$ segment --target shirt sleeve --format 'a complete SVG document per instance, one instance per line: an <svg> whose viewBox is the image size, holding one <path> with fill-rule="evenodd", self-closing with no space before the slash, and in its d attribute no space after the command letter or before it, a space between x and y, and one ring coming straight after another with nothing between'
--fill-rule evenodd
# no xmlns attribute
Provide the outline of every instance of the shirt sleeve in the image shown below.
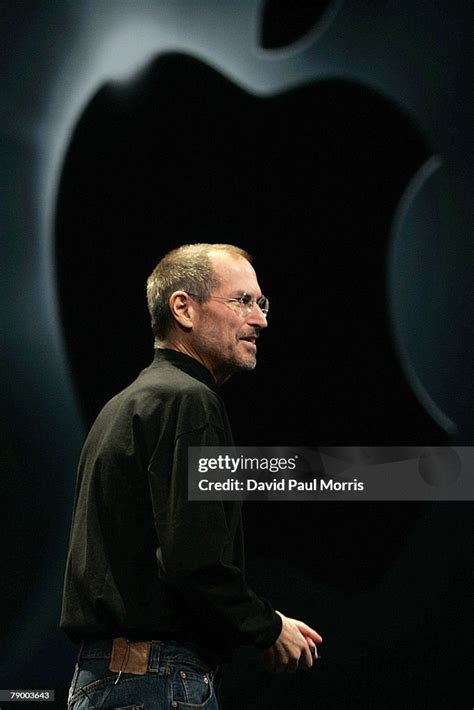
<svg viewBox="0 0 474 710"><path fill-rule="evenodd" d="M269 603L255 594L247 585L239 562L243 563L235 553L240 547L241 525L240 504L218 501L188 501L188 446L223 446L223 431L210 423L197 430L181 434L175 444L172 461L167 474L161 461L155 457L149 467L156 529L159 543L158 561L164 581L180 595L190 610L203 626L211 624L234 645L251 645L261 648L269 647L275 642L281 632L281 619Z"/></svg>

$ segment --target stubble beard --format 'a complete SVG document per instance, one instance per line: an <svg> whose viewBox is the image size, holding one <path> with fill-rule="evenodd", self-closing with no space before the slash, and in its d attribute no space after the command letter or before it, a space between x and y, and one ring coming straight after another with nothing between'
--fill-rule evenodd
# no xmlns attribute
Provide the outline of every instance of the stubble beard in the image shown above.
<svg viewBox="0 0 474 710"><path fill-rule="evenodd" d="M256 354L247 353L247 358L242 357L238 357L238 348L241 347L240 342L240 338L236 336L236 352L224 353L218 338L214 338L211 336L206 338L202 344L203 350L205 354L217 367L220 376L226 381L230 376L239 372L249 372L255 369L257 362Z"/></svg>

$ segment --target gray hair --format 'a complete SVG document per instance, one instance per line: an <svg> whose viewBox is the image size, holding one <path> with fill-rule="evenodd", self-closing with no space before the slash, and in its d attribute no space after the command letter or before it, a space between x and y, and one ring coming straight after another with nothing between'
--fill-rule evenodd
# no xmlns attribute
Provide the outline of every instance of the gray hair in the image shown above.
<svg viewBox="0 0 474 710"><path fill-rule="evenodd" d="M159 342L164 341L175 324L169 305L169 299L175 291L182 290L193 294L198 302L205 302L216 288L221 285L212 267L210 256L211 251L222 251L238 257L242 257L251 262L252 258L247 252L239 247L228 244L214 244L198 243L184 245L172 250L161 259L147 280L146 293L152 328L155 338L155 348Z"/></svg>

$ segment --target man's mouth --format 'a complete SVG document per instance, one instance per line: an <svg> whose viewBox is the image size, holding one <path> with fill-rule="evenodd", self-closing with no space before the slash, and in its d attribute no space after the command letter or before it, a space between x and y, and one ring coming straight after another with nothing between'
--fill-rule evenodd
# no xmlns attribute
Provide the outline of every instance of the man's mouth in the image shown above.
<svg viewBox="0 0 474 710"><path fill-rule="evenodd" d="M239 340L249 343L252 347L252 349L256 349L256 342L257 336L253 335L249 335L247 336L243 336L239 337Z"/></svg>

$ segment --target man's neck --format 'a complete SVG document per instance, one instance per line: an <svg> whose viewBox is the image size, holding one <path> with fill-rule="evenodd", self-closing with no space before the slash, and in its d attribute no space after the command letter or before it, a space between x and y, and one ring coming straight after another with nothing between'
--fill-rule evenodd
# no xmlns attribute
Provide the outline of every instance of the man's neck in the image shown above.
<svg viewBox="0 0 474 710"><path fill-rule="evenodd" d="M155 349L171 349L193 358L206 368L211 374L217 386L222 385L230 376L230 374L224 375L221 373L216 373L213 369L211 365L207 362L205 357L200 354L197 350L193 348L191 344L183 342L179 339L169 338L168 340L162 341L155 345Z"/></svg>

